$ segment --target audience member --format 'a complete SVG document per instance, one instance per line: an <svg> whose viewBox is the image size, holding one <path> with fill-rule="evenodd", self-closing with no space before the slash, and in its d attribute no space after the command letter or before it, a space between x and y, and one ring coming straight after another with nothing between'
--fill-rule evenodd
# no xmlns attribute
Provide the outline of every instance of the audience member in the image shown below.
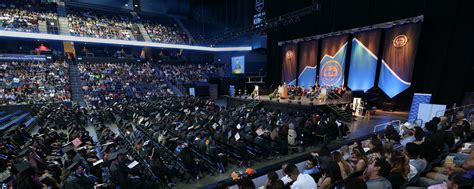
<svg viewBox="0 0 474 189"><path fill-rule="evenodd" d="M369 164L364 174L365 176L367 187L369 189L392 189L392 186L389 180L387 180L387 177L390 173L391 167L389 163L386 160L382 159L377 159L370 164Z"/></svg>
<svg viewBox="0 0 474 189"><path fill-rule="evenodd" d="M402 185L408 181L408 174L410 170L409 169L408 161L405 156L399 151L393 151L391 157L390 155L389 161L391 168L390 172L386 178L391 182L392 188L401 188Z"/></svg>
<svg viewBox="0 0 474 189"><path fill-rule="evenodd" d="M294 164L291 164L286 167L286 171L287 170L289 176L292 180L293 181L289 183L292 189L304 189L317 188L316 182L314 180L310 175L306 174L302 174Z"/></svg>
<svg viewBox="0 0 474 189"><path fill-rule="evenodd" d="M333 161L331 161L327 163L327 165L323 168L322 173L322 177L319 179L318 184L319 185L321 189L329 189L331 185L339 181L341 181L343 180L341 175L342 175L340 170L341 170L337 162Z"/></svg>
<svg viewBox="0 0 474 189"><path fill-rule="evenodd" d="M265 189L283 189L284 187L283 181L279 180L278 175L276 172L269 172L267 175L267 180L268 178L266 185L265 184Z"/></svg>
<svg viewBox="0 0 474 189"><path fill-rule="evenodd" d="M346 179L348 176L352 174L353 170L353 169L349 162L348 162L342 158L342 156L339 151L335 151L331 153L332 159L333 161L337 162L338 165L341 173L342 179Z"/></svg>
<svg viewBox="0 0 474 189"><path fill-rule="evenodd" d="M344 180L343 185L344 189L367 189L367 186L363 179L357 178L348 178Z"/></svg>
<svg viewBox="0 0 474 189"><path fill-rule="evenodd" d="M359 172L359 173L363 172L366 168L368 164L368 159L364 151L359 148L353 148L352 151L352 156L351 160L353 164L354 170L354 172Z"/></svg>
<svg viewBox="0 0 474 189"><path fill-rule="evenodd" d="M405 152L409 159L409 164L413 166L417 169L418 173L420 173L424 171L427 165L427 164L426 160L419 158L419 154L420 148L418 144L414 143L407 143L407 145L405 147Z"/></svg>

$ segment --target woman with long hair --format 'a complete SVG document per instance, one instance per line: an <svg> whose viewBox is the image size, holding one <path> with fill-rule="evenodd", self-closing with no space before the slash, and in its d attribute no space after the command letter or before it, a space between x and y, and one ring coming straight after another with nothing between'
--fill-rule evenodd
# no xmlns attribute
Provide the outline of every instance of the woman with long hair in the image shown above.
<svg viewBox="0 0 474 189"><path fill-rule="evenodd" d="M340 152L336 151L334 152L332 152L331 157L333 161L337 162L338 165L340 170L342 179L344 179L348 177L353 171L353 169L349 162L348 162L345 160L343 158Z"/></svg>
<svg viewBox="0 0 474 189"><path fill-rule="evenodd" d="M399 188L405 183L408 181L408 175L410 171L410 168L408 163L408 159L402 152L398 151L393 151L389 160L389 162L392 168L391 169L390 173L387 177L387 179L391 182L392 186L392 188Z"/></svg>
<svg viewBox="0 0 474 189"><path fill-rule="evenodd" d="M369 140L368 147L370 148L366 153L369 160L369 163L367 164L370 164L378 158L385 158L385 156L382 141L380 140L375 136Z"/></svg>
<svg viewBox="0 0 474 189"><path fill-rule="evenodd" d="M353 148L352 151L352 156L354 172L363 172L366 168L368 164L368 160L367 156L366 156L364 151L359 148Z"/></svg>
<svg viewBox="0 0 474 189"><path fill-rule="evenodd" d="M327 189L333 184L338 181L344 180L342 178L340 169L338 163L335 161L330 161L324 169L323 167L323 172L322 170L323 175L319 180L318 184L320 187L320 189Z"/></svg>
<svg viewBox="0 0 474 189"><path fill-rule="evenodd" d="M284 188L284 184L282 180L280 180L278 174L276 172L272 171L267 174L267 179L268 179L266 184L264 188L267 189L279 189Z"/></svg>

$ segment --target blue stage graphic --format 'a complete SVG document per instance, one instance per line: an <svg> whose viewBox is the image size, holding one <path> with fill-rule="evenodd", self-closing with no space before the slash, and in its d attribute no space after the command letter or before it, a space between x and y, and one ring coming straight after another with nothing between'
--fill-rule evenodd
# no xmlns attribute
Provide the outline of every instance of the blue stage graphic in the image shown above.
<svg viewBox="0 0 474 189"><path fill-rule="evenodd" d="M348 80L348 87L353 91L363 91L365 92L374 86L377 64L378 57L366 47L358 40L355 37L352 41L352 53L350 63L349 75Z"/></svg>
<svg viewBox="0 0 474 189"><path fill-rule="evenodd" d="M432 94L429 94L415 93L413 97L412 104L410 110L408 121L415 121L417 118L418 113L420 104L429 104L431 99Z"/></svg>
<svg viewBox="0 0 474 189"><path fill-rule="evenodd" d="M331 56L327 54L325 54L321 61L321 67L319 81L320 86L336 87L340 87L343 83L345 59L347 46L347 41L337 52L334 56Z"/></svg>
<svg viewBox="0 0 474 189"><path fill-rule="evenodd" d="M300 86L308 89L309 88L315 85L316 77L317 66L312 67L310 66L306 66L299 76L298 79L298 86Z"/></svg>
<svg viewBox="0 0 474 189"><path fill-rule="evenodd" d="M382 64L380 73L379 84L378 84L381 89L391 98L392 98L398 94L402 91L406 90L406 89L412 84L403 80L382 60Z"/></svg>

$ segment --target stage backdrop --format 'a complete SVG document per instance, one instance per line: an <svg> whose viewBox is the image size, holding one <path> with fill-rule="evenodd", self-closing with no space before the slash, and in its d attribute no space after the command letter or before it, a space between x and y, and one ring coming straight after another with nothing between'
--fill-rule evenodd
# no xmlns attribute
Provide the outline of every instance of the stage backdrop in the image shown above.
<svg viewBox="0 0 474 189"><path fill-rule="evenodd" d="M352 40L352 44L351 53L349 74L348 79L348 87L353 91L363 91L365 92L374 86L378 57L377 57L380 44L381 30L377 29L377 30L366 31L354 34L354 38Z"/></svg>
<svg viewBox="0 0 474 189"><path fill-rule="evenodd" d="M320 86L338 87L343 85L344 75L345 58L346 56L348 35L342 35L340 36L331 37L327 38L324 38L322 42L322 58L320 64L319 82Z"/></svg>
<svg viewBox="0 0 474 189"><path fill-rule="evenodd" d="M299 54L298 85L304 87L308 89L313 86L315 85L316 79L317 58L318 50L318 44L319 40L311 40L313 41L301 42L299 45Z"/></svg>
<svg viewBox="0 0 474 189"><path fill-rule="evenodd" d="M284 82L289 85L296 85L297 64L298 46L298 44L294 43L296 44L288 44L284 46L283 47L283 55L282 60L283 64L282 69L282 82Z"/></svg>
<svg viewBox="0 0 474 189"><path fill-rule="evenodd" d="M394 27L386 30L384 45L384 53L381 66L379 82L378 86L391 98L407 89L411 84L413 69L417 47L421 24L420 22L415 24L407 24Z"/></svg>

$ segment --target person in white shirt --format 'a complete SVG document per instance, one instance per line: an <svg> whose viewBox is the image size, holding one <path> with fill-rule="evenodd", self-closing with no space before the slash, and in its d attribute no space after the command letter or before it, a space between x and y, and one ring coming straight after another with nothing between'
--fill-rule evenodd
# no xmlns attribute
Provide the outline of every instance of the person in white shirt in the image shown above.
<svg viewBox="0 0 474 189"><path fill-rule="evenodd" d="M292 184L291 182L289 183L291 187L291 189L316 189L318 188L316 183L313 178L310 175L306 174L302 174L294 164L293 164L286 166L285 172L287 172L289 176L292 180Z"/></svg>
<svg viewBox="0 0 474 189"><path fill-rule="evenodd" d="M284 176L279 180L282 180L284 184L285 185L286 185L291 182L292 182L292 181L287 172L284 172L288 169L286 169L288 165L289 164L286 163L282 164L282 169Z"/></svg>

